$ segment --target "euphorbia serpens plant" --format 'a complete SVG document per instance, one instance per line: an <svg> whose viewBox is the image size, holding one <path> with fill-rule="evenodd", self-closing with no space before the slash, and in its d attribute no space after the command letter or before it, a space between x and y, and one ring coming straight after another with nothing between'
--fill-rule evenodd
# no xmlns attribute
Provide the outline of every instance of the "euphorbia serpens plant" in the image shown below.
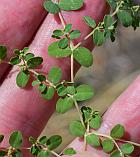
<svg viewBox="0 0 140 157"><path fill-rule="evenodd" d="M0 40L1 44L0 49L0 61L2 66L1 71L1 78L2 84L0 88L1 97L0 98L0 108L1 112L0 119L1 131L0 139L1 145L0 152L0 156L17 157L23 156L22 152L26 150L26 156L30 155L40 157L49 157L54 156L59 157L64 155L69 156L94 156L127 157L140 155L139 132L140 128L139 124L140 118L139 110L140 102L140 92L139 77L113 105L102 118L99 112L89 107L85 106L79 107L78 103L91 99L94 95L94 91L88 84L75 85L74 76L81 65L87 68L93 65L94 60L94 56L91 52L93 45L100 46L108 39L114 42L118 23L120 23L125 27L132 26L135 31L140 24L140 6L135 4L130 0L108 0L107 2L103 0L74 0L36 1L24 2L3 0L1 3L3 24L1 24L2 30ZM59 154L54 151L63 141L61 135L54 135L50 137L46 136L38 138L47 121L56 108L57 113L63 114L75 107L80 119L73 120L69 125L69 133L78 138L73 143ZM34 33L46 14L46 17L29 47L23 47L31 40ZM3 17L4 10L9 7L6 12L10 12L8 19ZM7 76L5 74L7 69L10 65L14 66ZM13 46L17 48L12 53Z"/></svg>

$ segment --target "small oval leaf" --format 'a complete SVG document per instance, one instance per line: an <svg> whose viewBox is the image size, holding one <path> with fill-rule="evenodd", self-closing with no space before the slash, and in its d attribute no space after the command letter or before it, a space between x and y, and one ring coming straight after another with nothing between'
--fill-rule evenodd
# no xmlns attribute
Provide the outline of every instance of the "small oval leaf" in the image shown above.
<svg viewBox="0 0 140 157"><path fill-rule="evenodd" d="M92 54L87 48L83 47L80 47L75 50L74 51L74 59L81 65L85 67L89 67L92 66L93 62L93 55Z"/></svg>
<svg viewBox="0 0 140 157"><path fill-rule="evenodd" d="M78 121L74 121L70 123L69 128L71 134L77 137L80 137L84 135L86 130L85 127L81 124L82 123Z"/></svg>
<svg viewBox="0 0 140 157"><path fill-rule="evenodd" d="M14 132L10 135L9 142L10 145L15 148L19 148L21 146L23 139L22 135L20 131L16 131Z"/></svg>
<svg viewBox="0 0 140 157"><path fill-rule="evenodd" d="M20 71L17 76L16 79L16 84L19 85L17 86L22 88L26 87L26 86L28 83L30 77L30 73L27 71Z"/></svg>

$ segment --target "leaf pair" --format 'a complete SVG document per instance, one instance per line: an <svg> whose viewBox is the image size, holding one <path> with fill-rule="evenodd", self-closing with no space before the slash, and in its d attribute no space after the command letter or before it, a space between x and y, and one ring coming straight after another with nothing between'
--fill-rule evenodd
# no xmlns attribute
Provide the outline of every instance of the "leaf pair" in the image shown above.
<svg viewBox="0 0 140 157"><path fill-rule="evenodd" d="M61 9L62 10L70 11L73 10L77 10L81 8L83 6L84 2L83 0L68 0L70 1L64 0L60 0L60 2L58 4L53 2L52 0L49 0L44 2L44 7L49 13L54 14L59 13Z"/></svg>
<svg viewBox="0 0 140 157"><path fill-rule="evenodd" d="M99 133L95 134L94 133L87 136L86 139L88 144L94 147L102 147L103 149L106 153L110 153L110 157L121 157L121 154L119 153L122 153L126 155L126 156L130 154L134 151L134 146L130 143L125 143L120 146L120 148L121 152L117 149L114 150L115 147L116 149L116 144L113 142L116 141L117 143L117 139L122 138L124 135L124 131L125 133L124 127L121 125L119 124L115 126L111 131L110 136L111 136L110 138L106 137L104 137L104 140L101 140L98 134Z"/></svg>
<svg viewBox="0 0 140 157"><path fill-rule="evenodd" d="M60 68L56 67L52 67L48 74L48 75L47 79L46 76L42 74L39 74L36 76L37 78L38 79L32 82L32 86L34 86L38 85L38 89L41 93L42 97L47 100L51 100L53 97L55 93L55 85L57 85L61 79L62 75L62 72Z"/></svg>
<svg viewBox="0 0 140 157"><path fill-rule="evenodd" d="M70 110L74 105L75 101L84 101L90 99L94 94L93 90L90 86L86 85L81 85L76 88L73 87L75 86L71 86L63 89L64 90L60 92L62 93L63 91L64 95L63 94L64 98L59 98L59 99L56 104L56 111L59 113L64 113ZM73 96L69 96L69 94L71 95Z"/></svg>
<svg viewBox="0 0 140 157"><path fill-rule="evenodd" d="M29 138L29 141L33 144L31 148L31 153L36 156L39 157L50 157L51 155L51 151L55 149L60 146L60 145L62 142L62 137L59 135L54 135L48 138L45 136L43 136L38 139L37 140L32 137ZM39 146L42 146L48 149L45 150L40 148L42 147Z"/></svg>
<svg viewBox="0 0 140 157"><path fill-rule="evenodd" d="M76 49L72 52L70 48L62 49L58 46L58 42L55 42L51 44L48 48L48 54L53 57L61 58L63 57L67 57L73 54L75 60L81 65L85 67L88 67L92 65L93 63L93 57L91 53L88 49L84 47L80 47Z"/></svg>

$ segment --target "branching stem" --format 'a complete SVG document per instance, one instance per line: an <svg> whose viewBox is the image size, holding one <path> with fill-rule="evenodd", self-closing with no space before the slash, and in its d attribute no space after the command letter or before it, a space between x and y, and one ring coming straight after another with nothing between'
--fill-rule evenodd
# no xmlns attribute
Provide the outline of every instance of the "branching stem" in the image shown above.
<svg viewBox="0 0 140 157"><path fill-rule="evenodd" d="M123 141L122 139L122 141L118 139L114 139L110 136L109 135L101 134L97 132L94 131L94 132L87 134L87 136L90 135L94 134L98 136L107 138L111 140L113 141L111 142L113 142L120 153L121 157L124 157L124 155L116 141L117 140L118 141L125 142L127 141ZM129 144L129 141L128 142ZM131 144L132 144L132 143L131 142Z"/></svg>
<svg viewBox="0 0 140 157"><path fill-rule="evenodd" d="M50 151L50 153L51 153L57 157L62 157L60 155L53 151Z"/></svg>
<svg viewBox="0 0 140 157"><path fill-rule="evenodd" d="M140 147L140 144L138 143L137 143L130 141L125 140L116 138L113 139L119 142L128 143L129 143L135 146Z"/></svg>
<svg viewBox="0 0 140 157"><path fill-rule="evenodd" d="M53 84L53 83L46 79L47 80L42 82L48 86L49 85L55 88L57 87ZM35 75L39 75L39 73L34 70L28 70Z"/></svg>

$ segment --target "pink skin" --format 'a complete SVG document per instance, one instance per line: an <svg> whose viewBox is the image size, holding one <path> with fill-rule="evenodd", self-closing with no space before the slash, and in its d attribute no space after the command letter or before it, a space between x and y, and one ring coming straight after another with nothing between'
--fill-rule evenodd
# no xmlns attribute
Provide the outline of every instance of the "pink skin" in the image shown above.
<svg viewBox="0 0 140 157"><path fill-rule="evenodd" d="M24 4L21 0L13 0L15 1L7 0L1 0L0 5L0 44L4 44L8 47L9 55L8 53L8 58L12 55L12 51L14 48L18 48L21 49L28 44L31 40L37 29L41 23L44 18L45 18L46 14L45 10L43 8L43 0L24 0ZM6 64L3 64L1 68L0 69L0 78L1 78L8 67Z"/></svg>
<svg viewBox="0 0 140 157"><path fill-rule="evenodd" d="M28 145L27 138L31 135L37 137L40 133L46 124L46 123L53 112L55 108L55 102L57 98L55 97L52 101L48 102L44 101L39 95L36 90L29 85L27 89L21 89L17 88L15 82L15 78L17 73L17 69L15 67L9 74L7 78L4 81L0 88L1 97L0 98L0 108L1 112L0 119L0 123L1 127L0 132L4 133L7 137L11 131L16 130L21 130L26 138L25 145ZM129 88L113 105L109 111L105 114L104 118L104 122L102 127L100 131L107 133L113 124L120 123L124 124L126 126L129 133L133 139L139 141L140 137L139 133L140 127L138 124L140 118L139 114L139 110L140 88L139 84L140 76ZM52 58L47 55L47 49L48 45L53 41L50 39L52 32L55 28L62 28L57 17L54 18L52 15L48 15L44 21L35 38L30 46L30 50L37 55L41 55L44 59L44 63L41 71L46 72L53 66L58 66L62 68L63 72L63 79L69 79L70 69L69 63L69 59L60 60ZM86 0L86 4L83 10L76 12L63 13L67 23L72 23L74 27L82 31L82 38L90 31L80 18L85 15L89 15L93 17L97 21L101 20L103 16L108 9L105 4L104 0L98 0L94 1L90 0ZM70 145L76 147L80 152L83 147L83 142L81 142L77 139ZM85 46L92 49L91 39L85 43ZM77 157L81 156L91 157L92 151L93 149L89 148L90 155L84 155L79 154ZM102 154L102 152L93 150L97 153L105 157L105 154ZM2 144L6 146L7 141L5 139L5 143ZM17 45L14 43L13 48ZM133 123L129 124L133 119ZM90 7L92 3L93 7Z"/></svg>
<svg viewBox="0 0 140 157"><path fill-rule="evenodd" d="M37 91L29 85L27 89L19 89L16 85L15 80L17 73L17 69L13 68L10 72L7 77L4 81L0 88L1 97L0 98L0 108L1 112L0 119L0 126L2 126L0 130L3 134L4 133L7 137L11 131L16 130L21 130L26 138L25 143L27 145L27 138L31 135L35 137L38 137L55 108L56 97L51 101L47 102L43 100ZM61 59L56 59L48 56L47 51L48 46L53 40L51 37L53 29L62 28L62 26L58 18L52 15L48 15L44 21L32 43L29 50L37 55L43 56L44 60L44 63L42 67L41 71L47 73L51 66L58 66L62 68L63 74L63 79L69 79L70 73L70 67L69 58ZM82 19L82 16L87 15L92 16L98 23L102 19L104 14L109 10L104 0L98 0L93 2L92 0L85 0L85 7L81 10L77 12L71 12L67 13L63 12L64 16L68 23L72 23L74 27L82 31L82 38L88 34L90 30L85 24ZM89 42L84 44L92 49L93 45L88 43L92 41L90 39ZM6 139L4 144L4 146L7 142ZM98 12L96 12L96 8L98 8ZM93 7L90 7L92 3ZM76 16L76 21L74 20Z"/></svg>

